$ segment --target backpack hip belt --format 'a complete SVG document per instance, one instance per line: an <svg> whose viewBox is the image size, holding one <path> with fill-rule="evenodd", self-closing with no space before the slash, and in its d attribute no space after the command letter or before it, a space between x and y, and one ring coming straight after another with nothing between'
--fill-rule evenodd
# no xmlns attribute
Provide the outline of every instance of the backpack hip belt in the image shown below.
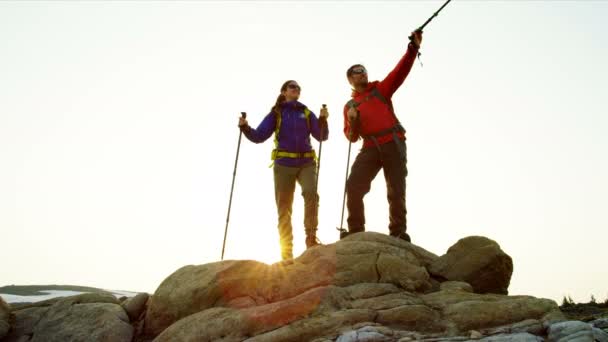
<svg viewBox="0 0 608 342"><path fill-rule="evenodd" d="M395 125L390 128L381 131L368 135L359 135L365 140L372 140L379 152L381 152L381 148L376 138L387 135L391 132L394 141L397 146L399 141L398 132L405 133L405 130L399 121Z"/></svg>
<svg viewBox="0 0 608 342"><path fill-rule="evenodd" d="M278 158L311 158L315 160L317 160L316 152L313 150L306 152L292 152L283 150L273 149L272 153L271 154L271 160L274 160Z"/></svg>

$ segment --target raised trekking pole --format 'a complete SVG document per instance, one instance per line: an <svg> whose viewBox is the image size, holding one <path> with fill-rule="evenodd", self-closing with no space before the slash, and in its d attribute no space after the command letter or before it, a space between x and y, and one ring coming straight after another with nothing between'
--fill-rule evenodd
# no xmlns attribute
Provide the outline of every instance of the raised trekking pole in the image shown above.
<svg viewBox="0 0 608 342"><path fill-rule="evenodd" d="M229 221L233 191L236 173L239 154L242 135L242 131L240 131L238 141L235 161L233 175L230 195L226 221L225 231L224 236L221 256L221 260L223 260L225 248L227 233ZM246 118L246 112L241 112L242 118Z"/></svg>
<svg viewBox="0 0 608 342"><path fill-rule="evenodd" d="M439 13L443 8L447 6L448 3L452 1L453 0L447 0L428 20L421 26L414 31L417 32L423 32L423 30L427 24L429 24ZM408 37L411 42L413 42L414 38L413 35L411 35ZM419 60L420 60L421 53L419 51L417 55Z"/></svg>
<svg viewBox="0 0 608 342"><path fill-rule="evenodd" d="M443 8L447 6L448 3L452 1L453 0L447 0L428 20L421 26L417 29L414 31L417 31L422 32L426 25L430 23L439 13ZM413 35L410 35L409 37L410 41L413 41Z"/></svg>
<svg viewBox="0 0 608 342"><path fill-rule="evenodd" d="M349 119L349 124L350 128L349 133L349 141L347 159L344 190L343 196L343 200L341 216L341 220L340 227L336 229L340 232L340 238L342 238L347 232L347 228L346 230L343 226L343 220L344 214L345 204L347 189L348 171L349 169L350 158L352 142L352 133L353 121Z"/></svg>

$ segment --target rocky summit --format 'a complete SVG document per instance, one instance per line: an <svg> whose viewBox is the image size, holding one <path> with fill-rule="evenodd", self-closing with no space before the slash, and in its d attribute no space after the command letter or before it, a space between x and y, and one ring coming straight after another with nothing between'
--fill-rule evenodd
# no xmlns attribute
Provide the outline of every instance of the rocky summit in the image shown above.
<svg viewBox="0 0 608 342"><path fill-rule="evenodd" d="M383 234L368 232L354 234L333 244L321 245L309 249L296 259L269 265L249 260L230 260L201 265L188 265L177 270L162 282L153 295L143 294L121 300L102 294L86 294L56 299L13 308L0 300L0 338L1 342L54 341L317 341L359 342L368 341L608 341L608 318L599 318L591 322L567 320L554 301L530 296L508 296L508 288L513 270L513 261L494 240L473 235L459 240L441 257L415 245Z"/></svg>

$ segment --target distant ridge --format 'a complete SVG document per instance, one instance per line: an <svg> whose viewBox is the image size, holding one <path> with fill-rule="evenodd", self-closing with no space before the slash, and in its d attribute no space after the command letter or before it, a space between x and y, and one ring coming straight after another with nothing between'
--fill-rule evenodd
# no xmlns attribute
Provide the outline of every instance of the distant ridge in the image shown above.
<svg viewBox="0 0 608 342"><path fill-rule="evenodd" d="M111 294L113 292L102 289L91 287L71 285L9 285L0 287L0 293L5 294L17 295L22 296L30 296L45 295L46 293L40 291L56 290L54 291L74 291L81 292L102 293L106 293Z"/></svg>

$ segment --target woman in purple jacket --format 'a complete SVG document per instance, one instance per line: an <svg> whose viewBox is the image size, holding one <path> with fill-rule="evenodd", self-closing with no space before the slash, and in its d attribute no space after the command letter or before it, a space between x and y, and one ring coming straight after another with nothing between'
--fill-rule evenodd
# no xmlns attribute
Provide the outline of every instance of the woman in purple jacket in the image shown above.
<svg viewBox="0 0 608 342"><path fill-rule="evenodd" d="M293 80L288 80L282 85L280 94L270 112L256 129L251 128L245 118L239 117L239 127L246 137L254 143L260 143L265 141L275 132L275 148L272 152L272 158L274 162L274 174L275 198L278 214L278 226L282 259L287 260L293 258L293 241L291 217L293 200L296 181L300 184L304 201L304 221L307 248L319 244L316 234L318 222L318 207L319 197L315 189L317 173L316 168L316 155L310 140L311 134L317 141L328 139L328 129L327 122L328 112L326 108L322 108L318 119L307 107L298 101L301 89L297 82Z"/></svg>

